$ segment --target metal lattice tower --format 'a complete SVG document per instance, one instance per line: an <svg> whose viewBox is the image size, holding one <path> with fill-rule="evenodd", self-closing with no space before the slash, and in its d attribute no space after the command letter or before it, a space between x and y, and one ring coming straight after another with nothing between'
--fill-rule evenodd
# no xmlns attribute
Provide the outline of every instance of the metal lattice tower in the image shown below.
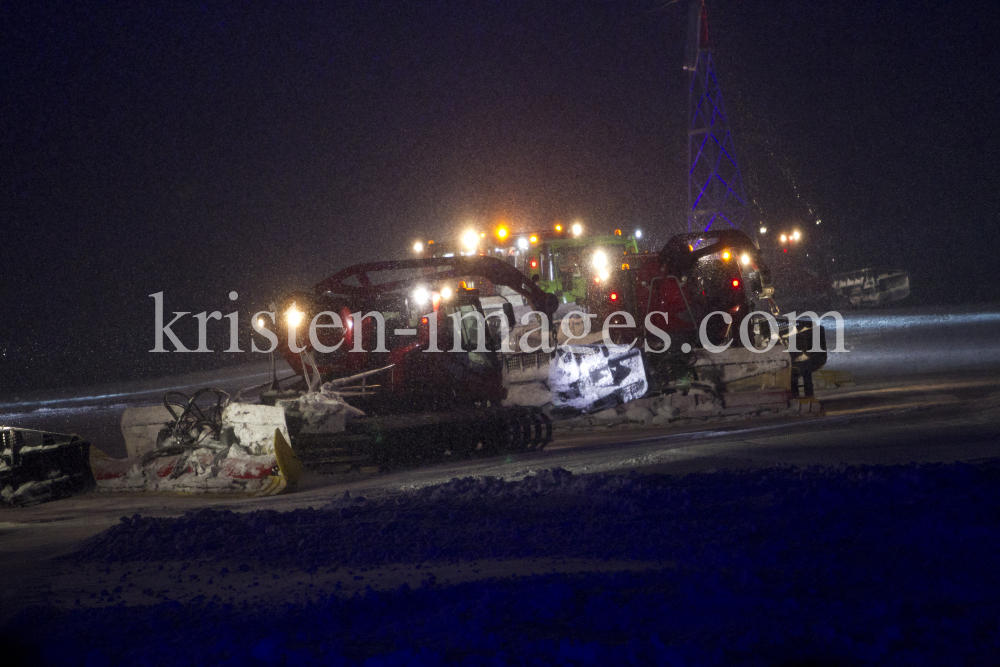
<svg viewBox="0 0 1000 667"><path fill-rule="evenodd" d="M707 14L703 0L692 0L689 12L689 31L684 69L692 73L689 94L689 197L688 232L707 231L711 229L738 229L751 232L751 217L737 160L734 143L726 116L721 90L714 68L707 27Z"/></svg>

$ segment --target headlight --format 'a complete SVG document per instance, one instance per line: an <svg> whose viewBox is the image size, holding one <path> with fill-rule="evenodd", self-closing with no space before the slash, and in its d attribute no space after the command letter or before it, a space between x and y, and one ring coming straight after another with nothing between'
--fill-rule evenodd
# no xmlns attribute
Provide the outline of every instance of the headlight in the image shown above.
<svg viewBox="0 0 1000 667"><path fill-rule="evenodd" d="M286 313L286 321L290 327L297 327L302 321L304 314L302 311L298 310L295 303L293 303Z"/></svg>
<svg viewBox="0 0 1000 667"><path fill-rule="evenodd" d="M610 277L609 271L605 268L601 268L599 271L599 276L602 280L606 280Z"/></svg>
<svg viewBox="0 0 1000 667"><path fill-rule="evenodd" d="M743 255L742 253L740 260L743 265L749 265L749 264L751 260L749 255L745 253Z"/></svg>
<svg viewBox="0 0 1000 667"><path fill-rule="evenodd" d="M479 243L480 237L478 233L470 229L463 234L463 243L467 249L471 251L476 249Z"/></svg>
<svg viewBox="0 0 1000 667"><path fill-rule="evenodd" d="M452 295L452 291L450 287L443 287L440 292L441 297L444 299L449 299Z"/></svg>
<svg viewBox="0 0 1000 667"><path fill-rule="evenodd" d="M574 236L581 236L583 229L581 223L574 223L571 229Z"/></svg>
<svg viewBox="0 0 1000 667"><path fill-rule="evenodd" d="M603 251L598 250L593 254L592 261L593 266L597 269L601 269L607 266L608 261L607 256Z"/></svg>
<svg viewBox="0 0 1000 667"><path fill-rule="evenodd" d="M421 306L426 304L429 300L430 294L427 289L422 287L419 287L413 291L413 298L416 304Z"/></svg>

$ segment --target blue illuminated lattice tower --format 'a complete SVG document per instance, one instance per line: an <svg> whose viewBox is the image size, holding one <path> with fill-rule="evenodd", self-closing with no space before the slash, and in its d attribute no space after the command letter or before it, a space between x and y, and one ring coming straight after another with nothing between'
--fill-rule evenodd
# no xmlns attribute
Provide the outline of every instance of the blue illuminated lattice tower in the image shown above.
<svg viewBox="0 0 1000 667"><path fill-rule="evenodd" d="M707 14L703 0L691 0L688 39L684 68L691 73L689 96L689 195L688 232L707 231L711 229L739 229L752 234L751 219L732 136L726 116L721 90L714 67L707 29Z"/></svg>

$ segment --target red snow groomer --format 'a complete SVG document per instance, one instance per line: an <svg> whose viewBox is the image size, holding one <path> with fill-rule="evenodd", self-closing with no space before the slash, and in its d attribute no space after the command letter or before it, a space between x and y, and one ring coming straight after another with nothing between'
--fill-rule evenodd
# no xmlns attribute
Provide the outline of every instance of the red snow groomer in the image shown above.
<svg viewBox="0 0 1000 667"><path fill-rule="evenodd" d="M712 344L723 345L737 334L744 318L754 311L778 313L772 298L774 292L769 271L751 240L738 230L678 235L670 239L660 252L621 256L621 269L613 266L606 279L594 278L588 289L587 304L601 321L616 311L628 312L636 319L637 327L612 330L617 342L643 334L654 347L662 346L662 341L644 326L647 313L655 313L650 320L653 325L669 334L672 347L687 344L693 348L700 347L699 326L710 312L724 312L732 319L729 323L720 314L706 321L707 338ZM619 316L617 323L624 324L624 318Z"/></svg>
<svg viewBox="0 0 1000 667"><path fill-rule="evenodd" d="M393 261L362 264L342 270L315 285L312 290L288 295L275 307L279 350L300 379L291 393L278 389L277 382L261 400L284 406L295 451L307 463L337 465L366 460L389 464L396 460L439 456L442 452L513 451L542 446L551 438L551 425L541 412L500 405L505 396L500 353L503 329L514 325L510 303L486 319L479 297L518 294L550 319L559 305L553 294L547 294L514 267L494 257L474 256ZM300 400L291 404L286 397L305 396L323 389L334 391L356 412L338 434L317 427ZM313 340L307 333L315 321Z"/></svg>
<svg viewBox="0 0 1000 667"><path fill-rule="evenodd" d="M282 492L296 485L304 462L317 469L342 469L358 464L391 466L398 462L478 451L511 452L544 446L551 438L551 424L541 412L500 405L505 396L500 356L500 335L514 317L509 304L486 324L478 295L510 289L550 316L556 310L555 296L542 292L517 270L499 260L483 257L461 257L363 264L340 271L308 291L290 295L274 306L280 350L297 374L279 382L276 376L258 404L206 388L189 397L171 392L161 405L126 409L121 422L128 458L114 460L91 448L90 463L98 491L236 494L260 497Z"/></svg>
<svg viewBox="0 0 1000 667"><path fill-rule="evenodd" d="M609 315L616 326L610 332L613 341L620 344L636 340L655 352L663 351L665 334L671 341L666 351L646 355L650 373L661 387L685 375L710 376L722 381L751 362L764 362L769 356L748 351L739 332L744 326L751 346L760 350L774 337L776 344L771 355L779 362L789 359L787 347L790 326L775 303L771 273L754 242L737 229L711 232L682 234L672 237L658 253L622 256L606 271L607 279L594 278L590 283L586 303L601 323ZM826 362L825 333L820 326L820 350L792 353L789 363L791 388L801 385L805 396L812 396L810 375ZM812 324L807 320L796 323L797 349L812 349ZM763 313L772 315L779 327L775 333ZM631 327L622 312L631 315L634 323ZM731 390L743 386L731 380Z"/></svg>

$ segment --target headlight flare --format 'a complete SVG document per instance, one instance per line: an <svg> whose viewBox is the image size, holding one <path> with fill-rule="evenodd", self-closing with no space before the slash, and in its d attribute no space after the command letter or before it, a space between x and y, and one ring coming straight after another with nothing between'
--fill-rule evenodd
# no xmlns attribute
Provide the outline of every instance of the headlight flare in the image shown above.
<svg viewBox="0 0 1000 667"><path fill-rule="evenodd" d="M301 324L304 314L302 311L298 310L294 301L290 308L286 312L286 321L289 326L290 327L294 328Z"/></svg>

